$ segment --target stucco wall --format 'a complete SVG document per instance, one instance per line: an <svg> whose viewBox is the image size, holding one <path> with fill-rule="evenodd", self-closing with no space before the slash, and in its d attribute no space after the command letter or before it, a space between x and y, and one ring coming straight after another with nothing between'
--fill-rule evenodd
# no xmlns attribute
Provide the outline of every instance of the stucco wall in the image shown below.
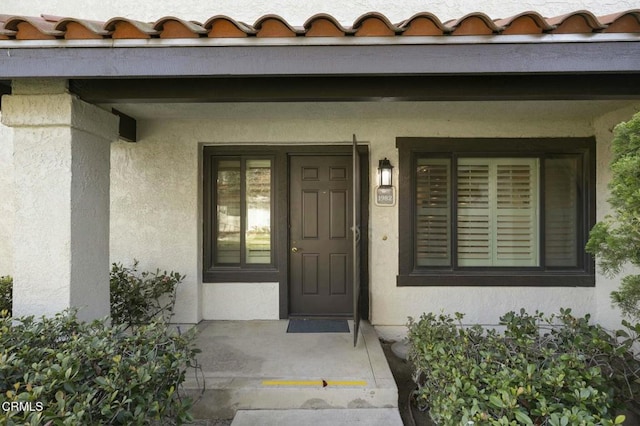
<svg viewBox="0 0 640 426"><path fill-rule="evenodd" d="M199 256L198 203L199 198L198 169L198 145L196 140L181 134L182 130L174 127L159 129L155 123L139 122L139 133L145 136L137 143L117 142L112 144L111 167L111 209L110 256L112 262L120 262L130 266L136 258L140 262L139 269L154 271L158 268L177 271L187 276L179 289L180 295L176 310L181 314L176 317L176 322L189 323L197 322L201 316L198 303Z"/></svg>
<svg viewBox="0 0 640 426"><path fill-rule="evenodd" d="M199 277L201 251L200 242L201 179L198 144L323 144L348 143L353 133L370 147L371 178L374 182L378 158L388 157L395 166L399 163L394 139L398 136L424 136L479 137L590 136L594 134L599 138L599 189L606 186L608 159L605 148L611 137L609 130L613 123L630 117L634 109L628 108L600 119L585 101L553 108L529 103L460 103L439 103L263 104L210 105L193 113L201 119L187 120L170 120L172 106L146 109L146 115L160 118L140 120L140 141L136 144L117 143L112 146L112 192L111 259L121 261L135 257L145 261L152 259L154 263L140 265L146 268L162 267L176 269L188 276L180 292L177 322L192 322L204 318L276 318L278 310L277 286L270 284L259 285L203 284L201 289ZM499 316L509 310L524 307L529 310L557 311L560 307L572 307L575 312L597 315L600 309L608 326L616 326L618 319L608 306L608 295L615 283L599 278L597 288L470 288L396 287L398 260L394 254L398 251L397 208L370 206L370 260L371 322L389 334L401 332L408 316L416 316L425 311L465 311L469 322L495 324ZM599 215L605 214L606 205L599 196ZM201 313L198 302L199 291L203 295ZM250 301L261 301L258 308Z"/></svg>
<svg viewBox="0 0 640 426"><path fill-rule="evenodd" d="M13 83L13 95L3 97L3 123L13 127L13 176L14 203L13 228L14 298L13 315L51 315L72 305L82 308L78 315L84 319L101 318L108 315L109 307L108 283L109 181L110 142L117 137L117 118L108 112L86 103L67 93L65 82L45 80Z"/></svg>
<svg viewBox="0 0 640 426"><path fill-rule="evenodd" d="M12 243L14 219L14 208L13 145L13 132L10 128L0 124L0 276L13 274L13 250Z"/></svg>
<svg viewBox="0 0 640 426"><path fill-rule="evenodd" d="M162 0L132 2L125 0L98 1L72 0L3 0L0 9L0 13L22 15L38 15L42 13L64 16L77 16L92 19L107 19L118 16L153 21L167 15L179 16L185 19L201 21L218 14L225 14L252 24L260 16L270 13L280 14L293 25L302 25L311 15L321 12L330 13L346 24L352 24L357 17L369 11L380 11L396 22L406 19L417 12L428 11L434 13L443 21L461 17L470 12L482 11L495 19L509 16L530 10L535 10L546 16L555 16L582 9L586 9L600 15L638 7L637 1L627 0L570 0L560 1L538 0L524 0L509 2L498 0L486 0L480 3L474 0L453 0L442 2L426 2L422 0L366 0L347 2L336 0L283 0L258 2L247 0Z"/></svg>

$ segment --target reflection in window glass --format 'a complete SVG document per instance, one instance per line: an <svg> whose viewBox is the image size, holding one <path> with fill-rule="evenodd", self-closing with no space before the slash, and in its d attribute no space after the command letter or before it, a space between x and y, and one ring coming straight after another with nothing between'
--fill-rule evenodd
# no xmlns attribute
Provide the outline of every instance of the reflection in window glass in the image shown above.
<svg viewBox="0 0 640 426"><path fill-rule="evenodd" d="M578 187L579 160L575 157L566 157L564 158L550 158L545 160L545 180L546 184L545 199L546 220L545 224L546 238L546 265L554 267L578 267L578 250L579 216L579 209L580 205Z"/></svg>
<svg viewBox="0 0 640 426"><path fill-rule="evenodd" d="M422 158L417 160L416 179L416 262L417 266L449 266L451 262L451 207L449 199L450 187L450 160L434 158L428 159Z"/></svg>
<svg viewBox="0 0 640 426"><path fill-rule="evenodd" d="M217 173L217 202L216 233L217 237L215 255L215 262L218 264L240 264L241 209L240 205L241 193L241 165L239 160L222 160L218 162Z"/></svg>
<svg viewBox="0 0 640 426"><path fill-rule="evenodd" d="M246 160L246 215L245 248L245 263L250 264L271 264L271 208L270 204L271 196L271 161L267 159L259 160Z"/></svg>

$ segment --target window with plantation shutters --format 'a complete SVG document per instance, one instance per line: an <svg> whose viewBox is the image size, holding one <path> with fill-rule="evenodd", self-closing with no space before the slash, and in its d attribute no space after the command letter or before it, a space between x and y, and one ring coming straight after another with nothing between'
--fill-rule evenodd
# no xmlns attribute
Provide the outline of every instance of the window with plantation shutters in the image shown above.
<svg viewBox="0 0 640 426"><path fill-rule="evenodd" d="M450 266L452 262L452 228L456 230L457 239L455 243L458 267L530 267L539 265L538 246L538 186L539 159L533 158L458 158L456 166L456 223L452 222L451 212L452 186L452 160L448 158L421 158L416 161L416 265L421 266ZM558 227L566 224L558 220Z"/></svg>
<svg viewBox="0 0 640 426"><path fill-rule="evenodd" d="M459 158L457 170L457 253L459 266L538 266L538 206L537 197L538 181L537 176L538 160L526 158Z"/></svg>
<svg viewBox="0 0 640 426"><path fill-rule="evenodd" d="M428 138L405 137L397 139L399 158L399 264L397 282L400 286L595 286L595 261L584 249L589 233L595 222L595 140L591 138Z"/></svg>

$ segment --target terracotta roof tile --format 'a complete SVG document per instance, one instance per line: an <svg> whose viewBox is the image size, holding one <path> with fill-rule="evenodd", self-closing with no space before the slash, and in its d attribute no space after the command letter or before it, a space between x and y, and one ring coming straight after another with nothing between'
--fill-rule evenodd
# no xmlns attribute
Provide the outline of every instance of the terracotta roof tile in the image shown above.
<svg viewBox="0 0 640 426"><path fill-rule="evenodd" d="M116 17L107 21L104 28L107 30L112 32L111 37L114 39L148 39L158 35L158 31L154 29L152 24L120 17Z"/></svg>
<svg viewBox="0 0 640 426"><path fill-rule="evenodd" d="M160 38L199 38L199 37L207 34L207 30L203 26L198 23L183 20L172 16L164 17L155 22L153 26L155 30L160 32Z"/></svg>
<svg viewBox="0 0 640 426"><path fill-rule="evenodd" d="M41 17L21 17L17 16L6 19L5 26L5 30L15 31L15 38L19 40L42 40L55 39L63 36L64 32L54 29L54 22L48 21Z"/></svg>
<svg viewBox="0 0 640 426"><path fill-rule="evenodd" d="M444 25L437 16L427 12L417 13L410 18L396 25L403 30L402 35L405 36L431 36L447 34L451 32L451 28Z"/></svg>
<svg viewBox="0 0 640 426"><path fill-rule="evenodd" d="M375 12L370 12L365 14L364 14L357 18L353 25L354 35L359 37L364 36L393 36L402 33L402 29L394 25L382 14Z"/></svg>
<svg viewBox="0 0 640 426"><path fill-rule="evenodd" d="M0 14L0 40L101 39L198 38L207 36L211 38L278 37L334 37L355 36L359 37L428 36L536 35L548 33L561 34L588 34L597 32L640 34L640 9L633 9L596 18L590 11L583 10L551 18L544 18L538 12L528 11L507 18L493 20L485 14L477 12L466 15L458 19L442 23L437 16L427 12L417 13L408 19L397 24L392 24L385 15L375 12L366 13L357 18L351 27L345 27L332 15L322 13L311 16L302 27L294 27L278 15L265 15L259 18L253 26L222 15L210 17L204 24L171 16L162 18L153 24L120 17L113 18L106 22L48 15L37 17L4 15Z"/></svg>
<svg viewBox="0 0 640 426"><path fill-rule="evenodd" d="M519 34L540 34L554 29L555 27L547 22L539 13L533 11L529 11L507 18L495 20L496 25L505 29L500 33L504 35Z"/></svg>
<svg viewBox="0 0 640 426"><path fill-rule="evenodd" d="M503 28L496 25L486 14L477 12L469 14L457 20L447 21L449 22L444 23L452 28L452 34L457 36L462 35L491 35L495 33L499 33Z"/></svg>
<svg viewBox="0 0 640 426"><path fill-rule="evenodd" d="M255 35L255 29L241 22L239 22L227 16L221 15L216 15L205 22L204 28L208 30L208 36L214 38L237 38L246 37L250 35Z"/></svg>
<svg viewBox="0 0 640 426"><path fill-rule="evenodd" d="M55 29L64 32L64 39L102 39L103 37L110 36L110 32L104 29L104 22L87 20L72 18L59 17L55 22ZM42 16L52 20L54 17L46 15Z"/></svg>
<svg viewBox="0 0 640 426"><path fill-rule="evenodd" d="M264 15L255 22L253 26L257 32L255 37L295 37L299 34L304 34L304 31L296 29L289 24L281 17L277 15Z"/></svg>
<svg viewBox="0 0 640 426"><path fill-rule="evenodd" d="M591 33L595 31L603 30L605 28L591 12L582 10L559 16L547 19L548 23L557 27L550 32L559 34L582 33Z"/></svg>
<svg viewBox="0 0 640 426"><path fill-rule="evenodd" d="M16 31L9 30L5 29L5 21L12 17L11 15L1 15L0 13L0 40L4 40L8 39L13 38L15 37Z"/></svg>
<svg viewBox="0 0 640 426"><path fill-rule="evenodd" d="M636 9L599 17L601 23L608 26L603 32L612 33L640 33L640 9Z"/></svg>
<svg viewBox="0 0 640 426"><path fill-rule="evenodd" d="M344 27L332 16L328 14L323 13L314 15L307 20L304 24L305 34L306 37L338 37L353 33L354 32Z"/></svg>

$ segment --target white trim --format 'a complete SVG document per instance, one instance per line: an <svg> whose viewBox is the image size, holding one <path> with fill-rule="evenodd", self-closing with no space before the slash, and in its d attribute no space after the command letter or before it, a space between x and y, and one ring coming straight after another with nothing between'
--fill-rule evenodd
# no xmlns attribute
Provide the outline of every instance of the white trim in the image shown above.
<svg viewBox="0 0 640 426"><path fill-rule="evenodd" d="M483 44L530 44L565 43L631 42L640 42L640 33L591 33L587 34L560 34L520 35L458 36L452 35L430 36L407 36L361 37L348 36L338 37L289 37L259 38L255 37L237 38L157 39L102 39L68 40L0 40L0 49L47 48L66 48L89 47L104 48L133 47L153 48L170 47L242 46L333 46L352 45L363 46L386 45L460 45Z"/></svg>

